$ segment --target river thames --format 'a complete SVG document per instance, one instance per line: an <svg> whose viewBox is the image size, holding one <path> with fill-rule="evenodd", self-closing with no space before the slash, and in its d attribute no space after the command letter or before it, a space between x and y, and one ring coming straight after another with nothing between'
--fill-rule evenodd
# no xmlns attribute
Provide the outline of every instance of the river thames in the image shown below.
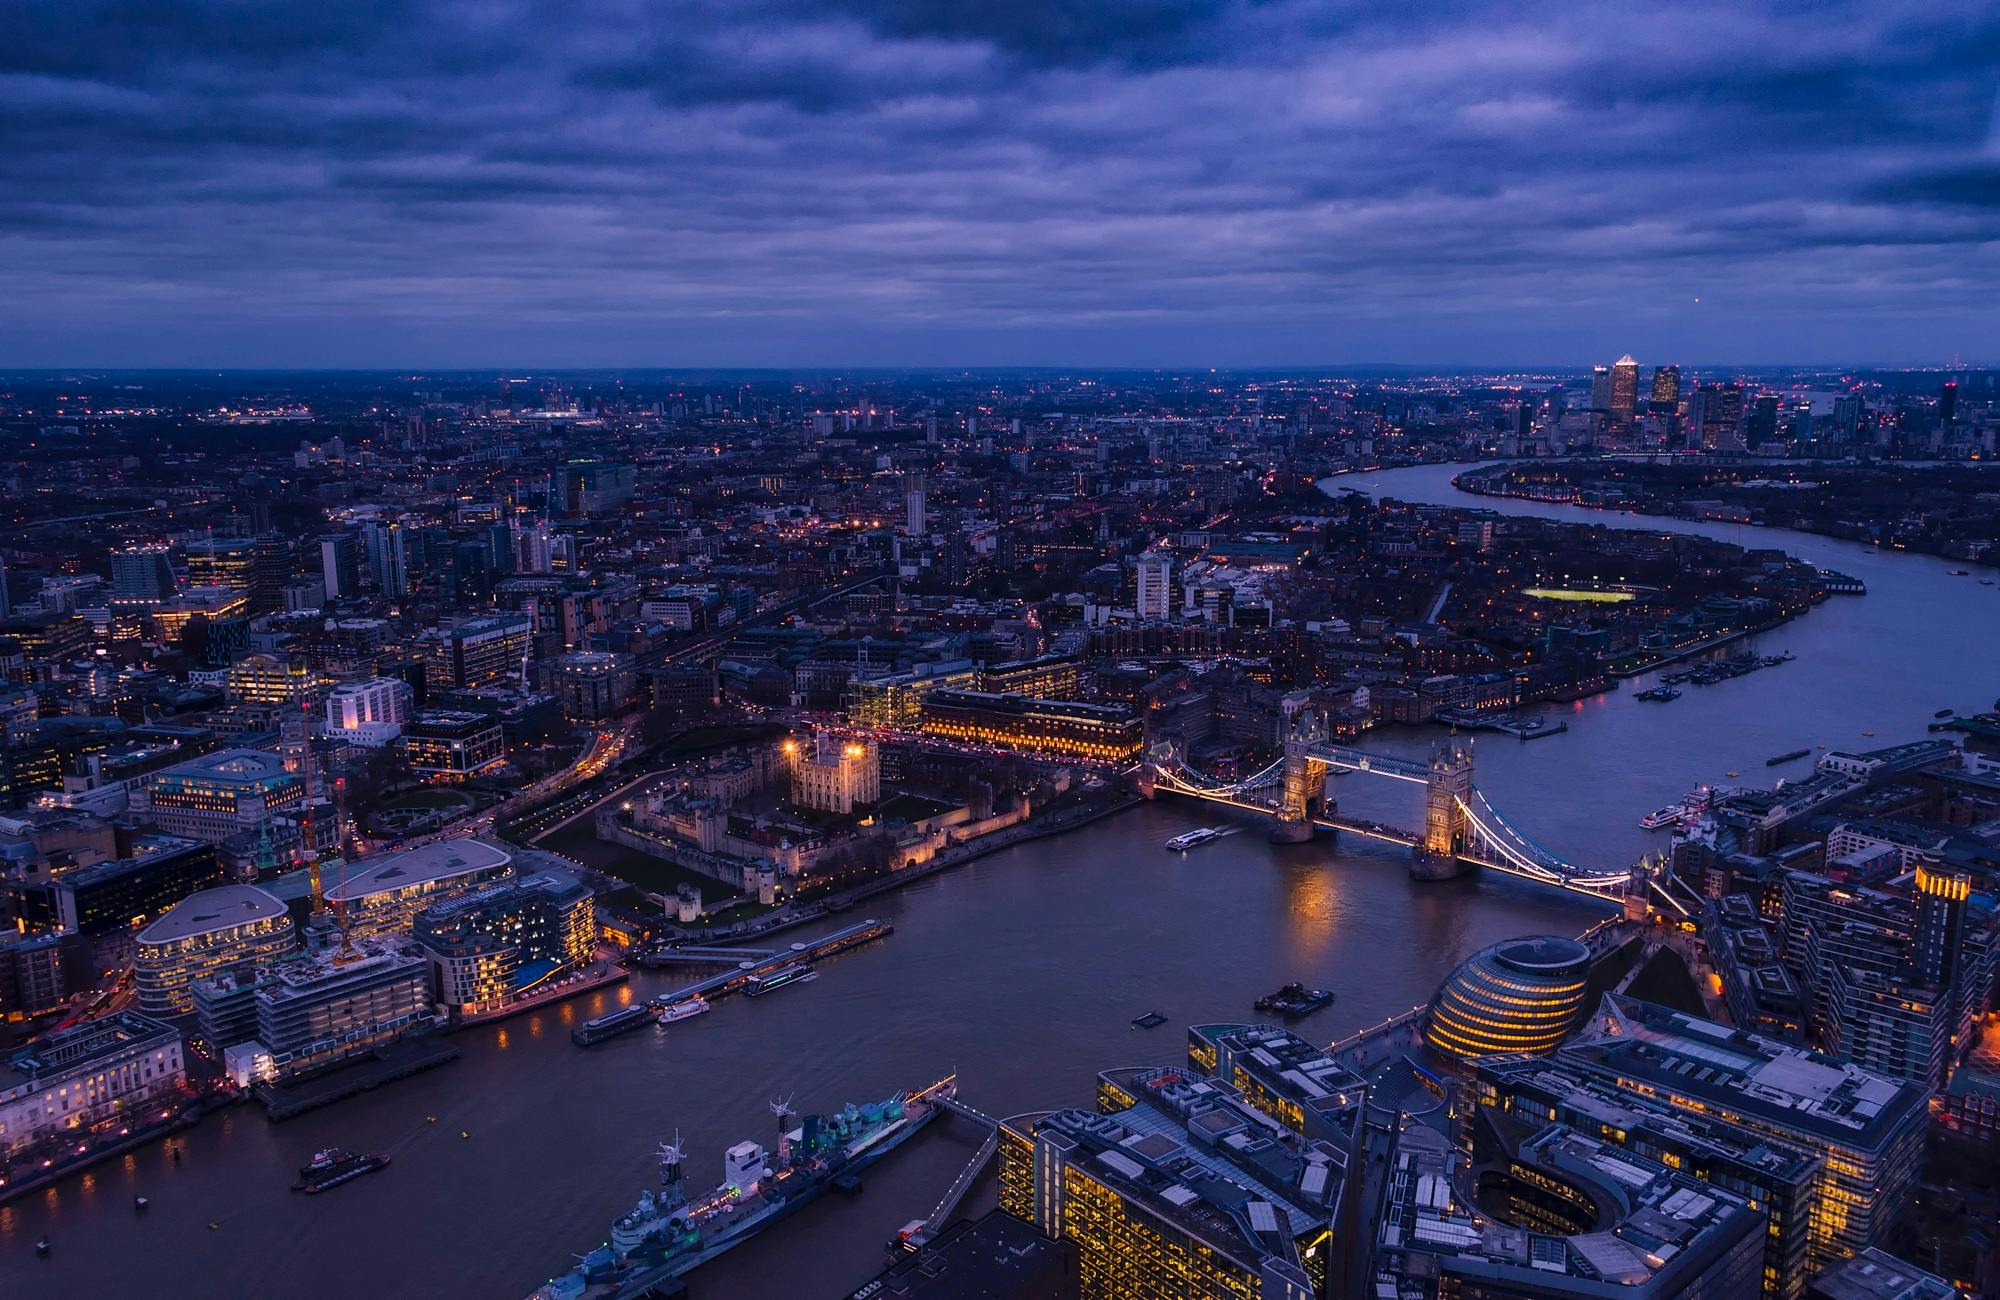
<svg viewBox="0 0 2000 1300"><path fill-rule="evenodd" d="M154 1297L520 1297L594 1243L653 1177L653 1145L679 1133L694 1186L720 1179L722 1147L742 1137L770 1138L769 1099L788 1096L801 1112L879 1096L957 1071L963 1098L991 1114L1090 1102L1095 1071L1116 1065L1181 1060L1188 1022L1251 1017L1250 1000L1291 979L1335 989L1339 1001L1300 1028L1324 1041L1421 1002L1462 956L1503 936L1577 932L1608 913L1603 904L1500 876L1423 885L1408 880L1401 851L1356 841L1275 848L1249 829L1180 856L1161 847L1176 832L1223 819L1210 807L1161 801L1064 836L1016 847L873 903L898 929L888 940L826 962L816 982L768 999L727 1001L708 1017L581 1051L568 1040L573 1023L671 982L645 974L630 987L462 1036L460 1062L278 1126L240 1107L185 1132L178 1166L156 1145L0 1210L0 1293L13 1297L143 1294ZM1772 546L1863 578L1868 596L1835 599L1755 642L1761 652L1792 651L1795 662L1646 706L1625 690L1554 710L1570 731L1530 743L1489 736L1477 742L1480 787L1525 832L1572 860L1616 866L1666 842L1637 828L1639 815L1733 769L1750 785L1807 767L1765 768L1766 756L1808 746L1860 748L1918 737L1937 708L1985 709L1999 692L2000 590L1949 574L1946 562L1786 532L1633 517L1458 494L1442 465L1335 479L1328 487ZM695 1296L839 1298L871 1274L896 1227L927 1212L978 1140L960 1121L946 1121L871 1171L861 1197L816 1204L689 1278ZM286 1190L315 1147L334 1144L392 1154L388 1171L322 1198ZM1418 789L1355 774L1333 783L1343 808L1408 824L1418 818ZM1441 734L1406 730L1368 736L1367 748L1419 754ZM1131 1017L1157 1008L1170 1022L1153 1032L1130 1029ZM31 1243L47 1232L55 1252L38 1260Z"/></svg>

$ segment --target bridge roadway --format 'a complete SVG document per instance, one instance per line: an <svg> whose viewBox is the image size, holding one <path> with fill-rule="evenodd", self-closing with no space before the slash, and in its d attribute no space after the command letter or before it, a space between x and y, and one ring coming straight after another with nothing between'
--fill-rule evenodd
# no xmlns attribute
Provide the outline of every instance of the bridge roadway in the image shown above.
<svg viewBox="0 0 2000 1300"><path fill-rule="evenodd" d="M1428 765L1295 735L1284 759L1237 781L1221 781L1193 769L1170 750L1156 751L1149 759L1155 789L1227 805L1278 819L1280 828L1309 824L1354 833L1517 876L1611 902L1623 899L1629 886L1629 873L1575 866L1538 845L1501 814L1471 782L1471 751L1456 748ZM1313 765L1333 770L1359 772L1427 786L1427 825L1423 834L1378 822L1306 812ZM1298 809L1288 814L1286 804L1295 802Z"/></svg>

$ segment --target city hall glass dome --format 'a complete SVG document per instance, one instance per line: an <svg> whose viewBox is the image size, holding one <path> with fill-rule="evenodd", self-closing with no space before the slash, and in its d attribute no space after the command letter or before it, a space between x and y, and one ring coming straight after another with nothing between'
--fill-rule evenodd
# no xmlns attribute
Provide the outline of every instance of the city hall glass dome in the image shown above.
<svg viewBox="0 0 2000 1300"><path fill-rule="evenodd" d="M1586 988L1591 958L1584 944L1552 935L1512 939L1485 948L1464 961L1445 981L1429 1006L1425 1021L1425 1039L1432 1048L1452 1058L1469 1059L1508 1053L1545 1053L1556 1047L1580 1022L1585 1013Z"/></svg>

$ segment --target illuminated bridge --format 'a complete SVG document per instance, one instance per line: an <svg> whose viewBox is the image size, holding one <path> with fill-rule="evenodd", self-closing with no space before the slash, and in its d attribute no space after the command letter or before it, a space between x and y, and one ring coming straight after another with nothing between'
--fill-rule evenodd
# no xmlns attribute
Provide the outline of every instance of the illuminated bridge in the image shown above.
<svg viewBox="0 0 2000 1300"><path fill-rule="evenodd" d="M1611 901L1622 901L1645 876L1644 871L1586 867L1571 863L1536 843L1491 804L1475 785L1471 741L1454 740L1434 750L1428 762L1372 753L1329 741L1317 713L1302 714L1286 741L1284 755L1265 769L1231 782L1214 778L1188 765L1170 741L1154 746L1145 757L1141 783L1152 793L1170 793L1229 805L1273 818L1272 838L1282 842L1306 841L1318 826L1406 845L1414 851L1412 874L1425 879L1448 879L1470 866L1480 866ZM1424 786L1426 823L1419 832L1341 814L1325 789L1325 777L1333 771L1359 773Z"/></svg>

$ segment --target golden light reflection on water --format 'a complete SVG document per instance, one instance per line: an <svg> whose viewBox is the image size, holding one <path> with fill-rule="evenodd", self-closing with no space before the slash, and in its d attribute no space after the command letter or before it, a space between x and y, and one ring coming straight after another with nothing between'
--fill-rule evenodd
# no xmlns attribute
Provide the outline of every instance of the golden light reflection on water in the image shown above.
<svg viewBox="0 0 2000 1300"><path fill-rule="evenodd" d="M506 1051L510 1045L510 1037L507 1029L501 1028L496 1033L495 1043L498 1050Z"/></svg>
<svg viewBox="0 0 2000 1300"><path fill-rule="evenodd" d="M1301 868L1290 873L1288 882L1287 921L1290 938L1302 949L1315 951L1323 948L1333 935L1339 907L1339 896L1334 872L1329 868Z"/></svg>

